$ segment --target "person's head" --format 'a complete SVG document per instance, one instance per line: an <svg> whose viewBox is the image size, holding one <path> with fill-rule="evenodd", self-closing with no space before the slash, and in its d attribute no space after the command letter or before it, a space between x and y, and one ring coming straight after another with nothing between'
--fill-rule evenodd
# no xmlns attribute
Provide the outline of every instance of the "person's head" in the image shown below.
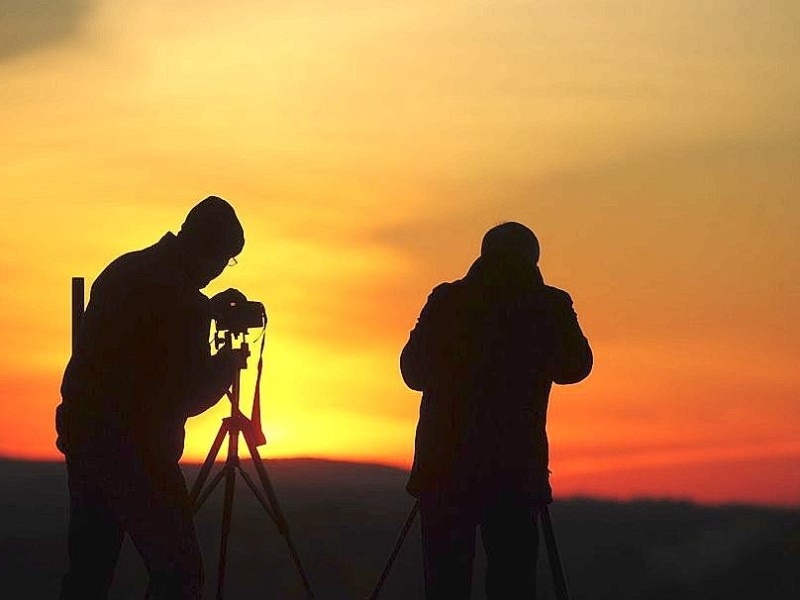
<svg viewBox="0 0 800 600"><path fill-rule="evenodd" d="M199 288L203 288L212 280L220 275L230 260L242 251L244 244L244 234L243 229L232 206L224 200L216 196L209 196L194 206L187 215L177 235L186 256L190 275Z"/></svg>
<svg viewBox="0 0 800 600"><path fill-rule="evenodd" d="M539 261L540 251L539 243L534 233L526 226L517 222L504 222L489 229L483 237L481 245L481 257L489 261L510 261L519 262L523 261L535 267Z"/></svg>

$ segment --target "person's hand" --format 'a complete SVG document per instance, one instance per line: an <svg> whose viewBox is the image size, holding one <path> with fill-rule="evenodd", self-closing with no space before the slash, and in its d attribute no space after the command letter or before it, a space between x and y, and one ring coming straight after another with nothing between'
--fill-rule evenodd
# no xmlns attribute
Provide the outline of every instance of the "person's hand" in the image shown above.
<svg viewBox="0 0 800 600"><path fill-rule="evenodd" d="M246 296L240 291L233 288L229 288L210 297L211 309L212 314L217 314L222 310L230 305L242 303L247 301Z"/></svg>
<svg viewBox="0 0 800 600"><path fill-rule="evenodd" d="M226 345L219 348L214 357L214 360L223 366L221 367L230 375L231 380L237 369L243 369L247 367L246 356L239 350L235 350Z"/></svg>

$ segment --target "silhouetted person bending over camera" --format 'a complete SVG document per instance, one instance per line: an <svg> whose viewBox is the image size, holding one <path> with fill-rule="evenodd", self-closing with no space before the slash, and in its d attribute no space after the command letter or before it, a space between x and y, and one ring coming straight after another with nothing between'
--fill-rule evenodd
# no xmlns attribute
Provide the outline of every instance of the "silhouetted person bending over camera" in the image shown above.
<svg viewBox="0 0 800 600"><path fill-rule="evenodd" d="M244 247L244 233L233 208L223 199L211 195L190 210L178 234L166 233L155 245L120 256L105 268L94 282L78 336L77 346L65 370L61 388L62 402L56 411L57 447L65 454L70 498L70 516L68 538L69 564L61 586L61 599L90 600L107 598L125 532L130 536L149 573L152 599L200 599L203 581L202 560L193 523L193 513L179 461L183 452L185 420L212 407L230 387L237 369L235 355L225 347L212 357L209 345L212 305L245 298L232 288L209 299L199 291L210 283Z"/></svg>
<svg viewBox="0 0 800 600"><path fill-rule="evenodd" d="M535 599L536 590L536 562L538 554L537 514L552 498L549 481L546 412L552 383L569 384L581 381L592 371L592 351L580 327L568 293L545 284L538 266L539 243L532 231L520 223L507 222L490 229L483 238L480 255L462 279L434 287L400 356L402 378L410 388L423 392L415 443L415 456L406 489L420 501L426 600L470 600L476 533L479 525L487 559L486 596L491 600Z"/></svg>

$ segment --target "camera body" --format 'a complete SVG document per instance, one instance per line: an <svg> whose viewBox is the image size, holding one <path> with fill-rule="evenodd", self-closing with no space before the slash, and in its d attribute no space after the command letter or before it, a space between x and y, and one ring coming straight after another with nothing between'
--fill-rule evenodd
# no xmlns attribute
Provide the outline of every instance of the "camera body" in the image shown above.
<svg viewBox="0 0 800 600"><path fill-rule="evenodd" d="M218 308L212 316L216 323L216 328L220 331L224 330L234 333L243 333L252 328L260 328L266 324L266 313L262 303L255 301L245 301L227 304Z"/></svg>

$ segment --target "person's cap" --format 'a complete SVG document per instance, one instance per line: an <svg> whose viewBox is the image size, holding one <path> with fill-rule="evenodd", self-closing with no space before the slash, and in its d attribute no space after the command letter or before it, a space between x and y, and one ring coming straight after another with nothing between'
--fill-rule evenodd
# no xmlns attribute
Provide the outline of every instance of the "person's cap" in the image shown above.
<svg viewBox="0 0 800 600"><path fill-rule="evenodd" d="M519 222L504 222L488 230L483 237L481 245L481 256L486 258L516 256L529 261L534 265L538 263L540 255L540 248L538 240L532 230Z"/></svg>
<svg viewBox="0 0 800 600"><path fill-rule="evenodd" d="M186 239L197 252L206 255L223 258L229 258L237 255L242 251L244 244L244 232L233 207L225 200L216 196L209 196L191 208L181 227L179 235Z"/></svg>

